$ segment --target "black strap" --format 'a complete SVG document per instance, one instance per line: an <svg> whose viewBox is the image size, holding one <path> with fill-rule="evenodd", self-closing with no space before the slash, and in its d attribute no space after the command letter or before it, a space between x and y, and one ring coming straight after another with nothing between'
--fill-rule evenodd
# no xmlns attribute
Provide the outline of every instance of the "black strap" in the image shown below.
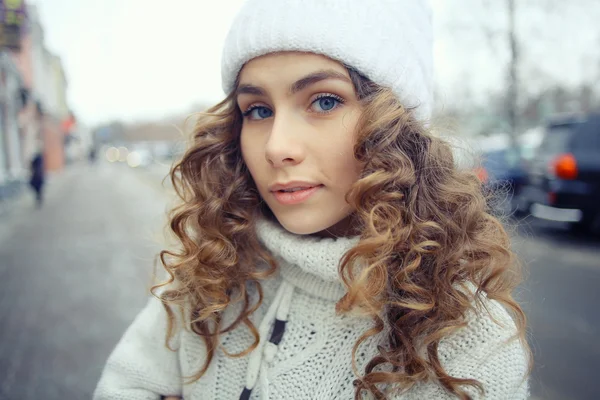
<svg viewBox="0 0 600 400"><path fill-rule="evenodd" d="M244 389L240 396L240 400L249 400L252 392L252 390L247 388L244 388Z"/></svg>
<svg viewBox="0 0 600 400"><path fill-rule="evenodd" d="M272 333L269 342L274 343L272 344L278 345L281 341L285 332L286 322L281 320L276 319Z"/></svg>
<svg viewBox="0 0 600 400"><path fill-rule="evenodd" d="M277 346L281 341L285 332L286 325L286 321L281 321L283 320L276 319L271 336L270 335L269 341ZM242 392L240 396L239 400L249 400L252 390L245 387Z"/></svg>

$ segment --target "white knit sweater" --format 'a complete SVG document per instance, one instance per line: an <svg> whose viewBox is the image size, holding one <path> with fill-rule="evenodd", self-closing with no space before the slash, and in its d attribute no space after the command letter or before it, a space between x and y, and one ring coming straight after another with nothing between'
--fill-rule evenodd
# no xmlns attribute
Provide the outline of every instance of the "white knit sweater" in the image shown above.
<svg viewBox="0 0 600 400"><path fill-rule="evenodd" d="M175 353L165 348L166 314L161 304L153 298L128 329L109 358L94 395L95 400L159 400L161 395L177 395L189 400L238 400L245 387L252 388L250 399L331 399L348 400L354 398L353 375L351 365L352 347L363 332L371 326L371 321L356 317L335 315L335 303L345 293L336 272L339 259L356 241L352 239L318 239L290 234L277 225L264 221L259 224L258 233L263 243L278 258L280 267L278 275L264 282L264 302L252 318L261 333L261 345L247 357L229 358L220 348L206 374L193 384L183 384L184 380L198 371L206 355L203 340L186 330L181 330L173 343L178 349ZM442 341L439 348L441 362L450 376L478 379L486 390L485 399L527 399L528 384L524 377L527 366L526 354L518 340L506 342L514 332L514 324L504 309L496 302L488 301L489 310L502 326L498 325L486 314L473 314L465 328ZM401 400L454 399L441 386L431 382L417 385L404 395L394 397ZM228 353L238 353L246 349L254 340L244 325L222 336L222 346ZM358 364L361 371L374 354L382 336L371 339L358 350ZM279 346L267 341L275 319L288 320ZM225 324L239 314L239 307L233 307L224 314ZM467 388L475 399L483 398L476 391Z"/></svg>

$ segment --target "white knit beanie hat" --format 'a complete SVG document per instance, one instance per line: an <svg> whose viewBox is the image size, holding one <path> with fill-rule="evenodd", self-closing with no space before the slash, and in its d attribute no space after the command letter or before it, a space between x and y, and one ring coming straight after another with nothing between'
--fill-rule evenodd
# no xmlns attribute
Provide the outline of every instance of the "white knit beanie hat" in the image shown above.
<svg viewBox="0 0 600 400"><path fill-rule="evenodd" d="M278 51L298 51L322 54L351 67L381 86L390 88L406 108L414 108L413 115L421 121L427 121L431 117L433 84L433 33L430 8L427 0L247 0L233 22L225 43L222 60L222 83L225 93L232 93L237 77L244 64L255 57Z"/></svg>

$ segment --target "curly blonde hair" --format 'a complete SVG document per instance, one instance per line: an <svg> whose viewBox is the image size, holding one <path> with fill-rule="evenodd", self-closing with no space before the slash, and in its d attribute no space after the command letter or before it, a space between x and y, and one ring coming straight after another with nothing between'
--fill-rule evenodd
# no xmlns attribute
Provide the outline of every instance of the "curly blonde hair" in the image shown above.
<svg viewBox="0 0 600 400"><path fill-rule="evenodd" d="M510 248L509 237L499 220L491 215L479 180L473 172L455 168L451 147L411 116L392 93L348 68L363 110L357 126L356 159L364 164L362 174L345 198L355 211L354 218L361 240L341 260L339 273L348 292L336 305L339 314L359 310L373 318L374 324L353 347L353 362L357 400L366 390L379 400L386 396L377 386L394 383L406 389L421 381L434 378L448 391L463 399L471 398L462 386L468 385L485 390L479 381L448 376L441 364L438 353L439 340L466 326L466 313L474 307L474 301L460 287L468 282L476 286L475 298L484 295L504 305L514 319L518 338L527 350L525 314L512 296L513 289L521 282L521 270ZM260 197L242 157L239 140L243 117L231 94L224 101L201 114L195 126L191 146L171 171L171 181L183 203L171 212L170 227L180 243L178 250L162 250L160 258L171 279L153 288L166 287L160 296L170 318L166 344L175 333L173 305L188 312L189 328L203 339L208 354L201 369L190 380L197 380L206 372L219 346L220 335L245 323L254 335L254 343L241 354L226 354L231 357L243 357L259 344L259 334L249 317L262 303L261 281L276 272L276 262L260 244L255 233L255 220L270 212ZM387 345L360 372L356 366L356 353L361 342L383 331L388 328ZM242 311L232 324L223 327L221 315L228 306L239 301L243 304ZM251 290L258 290L258 302L251 303ZM391 366L391 372L380 372L378 366ZM271 266L266 270L256 268L266 263Z"/></svg>

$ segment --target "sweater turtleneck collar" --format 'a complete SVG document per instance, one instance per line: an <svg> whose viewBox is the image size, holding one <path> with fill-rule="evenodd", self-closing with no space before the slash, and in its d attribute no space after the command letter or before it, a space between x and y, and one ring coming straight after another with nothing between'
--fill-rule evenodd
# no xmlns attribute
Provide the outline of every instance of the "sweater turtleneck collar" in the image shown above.
<svg viewBox="0 0 600 400"><path fill-rule="evenodd" d="M339 300L346 292L340 279L338 269L340 261L344 254L358 243L359 237L327 238L321 238L313 236L293 234L286 230L277 222L262 219L257 222L257 233L259 239L270 253L278 260L281 277L295 286L313 295L332 300Z"/></svg>

